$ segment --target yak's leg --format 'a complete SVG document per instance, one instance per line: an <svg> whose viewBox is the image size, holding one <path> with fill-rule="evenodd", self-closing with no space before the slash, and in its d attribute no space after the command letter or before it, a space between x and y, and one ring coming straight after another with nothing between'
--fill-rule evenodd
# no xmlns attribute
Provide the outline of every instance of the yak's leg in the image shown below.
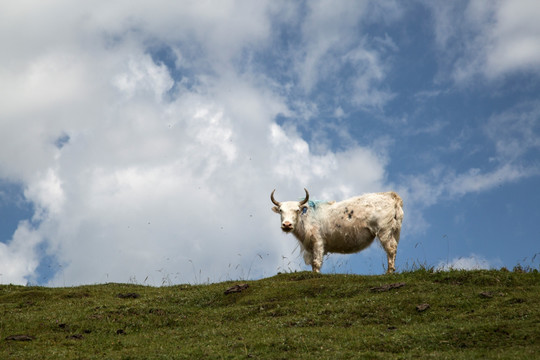
<svg viewBox="0 0 540 360"><path fill-rule="evenodd" d="M398 242L399 238L396 240L391 231L385 233L380 233L378 237L387 255L388 265L387 269L387 273L393 273L395 270L395 261L397 250Z"/></svg>
<svg viewBox="0 0 540 360"><path fill-rule="evenodd" d="M313 272L318 273L319 273L323 263L324 250L323 243L322 239L317 238L319 237L314 237L312 255L312 268Z"/></svg>
<svg viewBox="0 0 540 360"><path fill-rule="evenodd" d="M312 253L308 251L304 251L303 257L306 265L311 265L313 261L313 257Z"/></svg>
<svg viewBox="0 0 540 360"><path fill-rule="evenodd" d="M388 266L387 273L391 273L395 272L395 262L397 250L397 243L394 242L395 244L389 252L387 249L387 256Z"/></svg>

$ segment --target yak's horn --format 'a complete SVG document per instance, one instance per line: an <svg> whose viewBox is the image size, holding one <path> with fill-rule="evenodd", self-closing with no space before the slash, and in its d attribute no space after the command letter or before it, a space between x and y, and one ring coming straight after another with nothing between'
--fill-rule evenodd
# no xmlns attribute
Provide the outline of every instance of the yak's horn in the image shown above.
<svg viewBox="0 0 540 360"><path fill-rule="evenodd" d="M308 190L304 188L306 195L305 199L299 203L300 206L306 204L309 200L309 194Z"/></svg>
<svg viewBox="0 0 540 360"><path fill-rule="evenodd" d="M271 194L271 200L275 205L280 206L281 206L281 203L275 200L274 195L275 189L274 189Z"/></svg>

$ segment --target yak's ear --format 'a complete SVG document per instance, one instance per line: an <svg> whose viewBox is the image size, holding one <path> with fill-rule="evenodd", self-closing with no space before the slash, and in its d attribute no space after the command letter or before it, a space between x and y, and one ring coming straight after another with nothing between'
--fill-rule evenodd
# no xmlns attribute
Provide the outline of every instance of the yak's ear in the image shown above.
<svg viewBox="0 0 540 360"><path fill-rule="evenodd" d="M277 206L273 206L275 207L272 207L272 211L277 212L275 213L280 213L279 208Z"/></svg>

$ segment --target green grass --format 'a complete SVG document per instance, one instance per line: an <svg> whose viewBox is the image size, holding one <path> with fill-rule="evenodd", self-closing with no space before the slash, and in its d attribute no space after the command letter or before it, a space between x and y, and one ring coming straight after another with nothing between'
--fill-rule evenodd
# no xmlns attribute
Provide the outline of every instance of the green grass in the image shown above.
<svg viewBox="0 0 540 360"><path fill-rule="evenodd" d="M248 281L249 288L239 293L224 295L226 289L241 282L230 282L206 285L183 285L159 288L124 284L112 284L63 288L24 287L8 285L0 286L0 359L326 359L486 359L535 359L540 355L540 274L536 271L464 271L436 272L419 270L411 272L378 276L336 275L319 275L306 272L282 274L257 281ZM371 288L404 281L405 286L387 291L375 292ZM10 335L26 335L34 337L31 341L6 340ZM415 307L423 303L431 304L427 310L420 312ZM118 297L135 292L139 297Z"/></svg>

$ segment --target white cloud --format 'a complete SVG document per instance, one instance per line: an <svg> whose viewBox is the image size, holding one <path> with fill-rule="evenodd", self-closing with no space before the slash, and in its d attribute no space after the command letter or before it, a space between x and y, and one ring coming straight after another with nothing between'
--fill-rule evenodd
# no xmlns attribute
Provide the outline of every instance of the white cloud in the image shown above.
<svg viewBox="0 0 540 360"><path fill-rule="evenodd" d="M10 243L6 245L0 242L0 283L26 284L29 280L33 280L35 276L35 271L39 263L39 258L36 247L41 241L39 235L34 232L31 225L28 221L22 221L19 225Z"/></svg>
<svg viewBox="0 0 540 360"><path fill-rule="evenodd" d="M537 137L540 129L540 105L528 102L519 104L512 108L499 114L495 114L488 119L483 130L495 147L495 156L490 161L496 165L492 170L485 170L478 168L472 168L462 174L446 174L443 185L450 196L460 196L472 192L481 192L526 178L540 175L540 169L536 163L527 161L526 156L532 151L537 151L540 147L540 142Z"/></svg>
<svg viewBox="0 0 540 360"><path fill-rule="evenodd" d="M375 191L384 182L384 167L386 160L368 149L360 147L341 152L330 152L320 155L312 154L307 143L294 133L288 134L280 127L274 124L271 129L271 137L273 145L277 150L272 161L275 174L285 180L291 181L293 178L295 183L313 184L312 187L319 190L323 199L340 199L355 195L355 192L364 192Z"/></svg>
<svg viewBox="0 0 540 360"><path fill-rule="evenodd" d="M350 32L358 28L358 18L366 8L366 3L355 4L355 6L349 6L345 1L335 2L322 0L309 3L307 18L302 25L302 32L305 43L305 53L301 54L304 60L299 64L300 82L308 93L316 84L321 76L326 75L340 65L335 63L323 63L323 60L329 51L336 47L344 47L352 41Z"/></svg>
<svg viewBox="0 0 540 360"><path fill-rule="evenodd" d="M474 254L472 254L468 257L461 257L455 258L448 262L440 261L436 269L438 271L463 270L475 270L488 269L493 268L489 261L482 257Z"/></svg>
<svg viewBox="0 0 540 360"><path fill-rule="evenodd" d="M466 3L458 2L441 3L425 2L433 10L436 39L437 44L447 59L441 58L443 63L449 61L453 69L451 74L457 83L468 83L478 75L490 80L498 79L507 74L523 71L533 73L537 72L540 67L540 25L537 20L540 15L540 4L534 0L505 0L493 2L471 1Z"/></svg>
<svg viewBox="0 0 540 360"><path fill-rule="evenodd" d="M32 199L35 209L34 221L38 221L50 215L49 213L56 214L60 212L65 202L65 195L63 191L61 181L56 173L51 168L44 174L39 174L36 180L29 182L24 194L25 198Z"/></svg>
<svg viewBox="0 0 540 360"><path fill-rule="evenodd" d="M426 134L432 136L438 134L450 124L446 121L438 120L433 120L432 122L424 127L419 127L419 128L408 131L409 135L415 135L413 136Z"/></svg>
<svg viewBox="0 0 540 360"><path fill-rule="evenodd" d="M384 1L375 3L319 0L309 2L306 18L301 27L304 45L297 53L296 68L302 88L308 94L319 84L330 79L335 79L337 74L345 68L348 68L348 79L345 83L333 84L337 89L346 89L347 96L354 105L367 108L380 108L394 97L388 90L378 88L381 82L386 76L387 70L385 62L381 55L392 49L393 41L386 33L384 41L379 38L372 39L368 42L366 38L360 36L363 24L382 17L389 20L398 18L400 12L398 3L393 1Z"/></svg>
<svg viewBox="0 0 540 360"><path fill-rule="evenodd" d="M141 91L149 90L154 93L157 100L161 100L166 92L172 88L174 84L165 65L156 65L149 55L143 55L139 60L131 59L128 63L128 71L118 75L113 79L113 83L120 91L124 93L127 98L134 96L136 91Z"/></svg>
<svg viewBox="0 0 540 360"><path fill-rule="evenodd" d="M447 184L449 194L460 196L472 192L479 192L489 190L497 186L501 186L506 183L514 182L521 179L540 174L539 170L533 167L525 168L508 164L506 164L490 172L484 173L479 169L474 168L465 173L459 175L452 179L452 181Z"/></svg>
<svg viewBox="0 0 540 360"><path fill-rule="evenodd" d="M286 88L248 70L236 71L235 61L247 48L257 47L269 37L271 16L290 9L278 9L274 3L224 2L154 3L150 5L123 3L93 3L91 7L75 7L59 0L54 6L25 8L21 5L3 5L0 14L10 14L19 21L0 16L0 34L20 32L19 42L8 41L11 57L0 56L0 92L10 101L0 112L0 176L23 183L25 196L37 209L32 224L22 221L10 242L0 245L0 282L22 283L34 279L44 248L63 268L49 284L56 285L135 280L160 286L165 277L175 282L221 280L246 275L257 276L272 275L282 263L281 255L290 255L296 245L293 239L282 234L270 208L269 193L275 187L283 197L299 197L307 186L315 197L341 197L358 192L378 190L384 186L386 159L368 149L353 144L344 151L315 153L292 127L280 127L275 121L277 114L292 115ZM165 64L155 62L148 47L153 42L170 47L194 78L190 86L175 78ZM40 43L33 37L40 28ZM57 146L59 138L64 138L63 146Z"/></svg>
<svg viewBox="0 0 540 360"><path fill-rule="evenodd" d="M477 168L473 168L461 173L457 173L451 169L441 166L433 168L430 172L421 175L404 177L403 182L405 185L400 191L407 200L421 208L429 207L437 203L442 199L455 199L470 193L477 193L491 190L496 187L500 186L540 174L540 169L533 165L527 166L516 165L510 163L506 163L498 166L493 169L488 171Z"/></svg>
<svg viewBox="0 0 540 360"><path fill-rule="evenodd" d="M485 133L495 144L497 160L502 161L513 161L527 154L528 152L540 149L540 102L524 102L499 114L496 114L489 119L484 128Z"/></svg>
<svg viewBox="0 0 540 360"><path fill-rule="evenodd" d="M540 67L540 23L537 21L540 16L540 4L534 0L522 0L518 1L512 0L508 0L501 3L496 10L496 19L495 26L490 28L488 35L488 47L486 50L486 68L485 72L487 76L496 76L510 71L521 70L538 70Z"/></svg>
<svg viewBox="0 0 540 360"><path fill-rule="evenodd" d="M510 162L503 162L490 169L471 168L458 174L455 170L445 166L436 166L424 174L404 176L398 190L407 205L407 218L414 218L415 222L404 222L404 229L411 233L424 233L429 226L423 215L424 210L442 201L455 201L466 194L486 192L510 183L514 183L520 180L540 175L540 168L535 164L518 164Z"/></svg>
<svg viewBox="0 0 540 360"><path fill-rule="evenodd" d="M540 167L531 154L535 154L540 147L539 135L540 127L540 107L537 101L527 101L518 104L504 111L490 116L480 130L486 137L487 142L483 143L484 148L493 148L489 156L476 166L459 172L449 166L442 164L437 165L422 174L403 176L401 191L406 203L412 205L408 211L413 213L415 218L419 219L410 230L414 232L421 232L425 231L427 224L422 218L423 209L433 206L443 200L454 200L471 193L479 193L488 191L529 178L540 176ZM412 132L413 135L425 133L437 132L445 127L446 123L436 121L432 127ZM462 151L462 139L456 138L450 144L457 144L443 150Z"/></svg>

